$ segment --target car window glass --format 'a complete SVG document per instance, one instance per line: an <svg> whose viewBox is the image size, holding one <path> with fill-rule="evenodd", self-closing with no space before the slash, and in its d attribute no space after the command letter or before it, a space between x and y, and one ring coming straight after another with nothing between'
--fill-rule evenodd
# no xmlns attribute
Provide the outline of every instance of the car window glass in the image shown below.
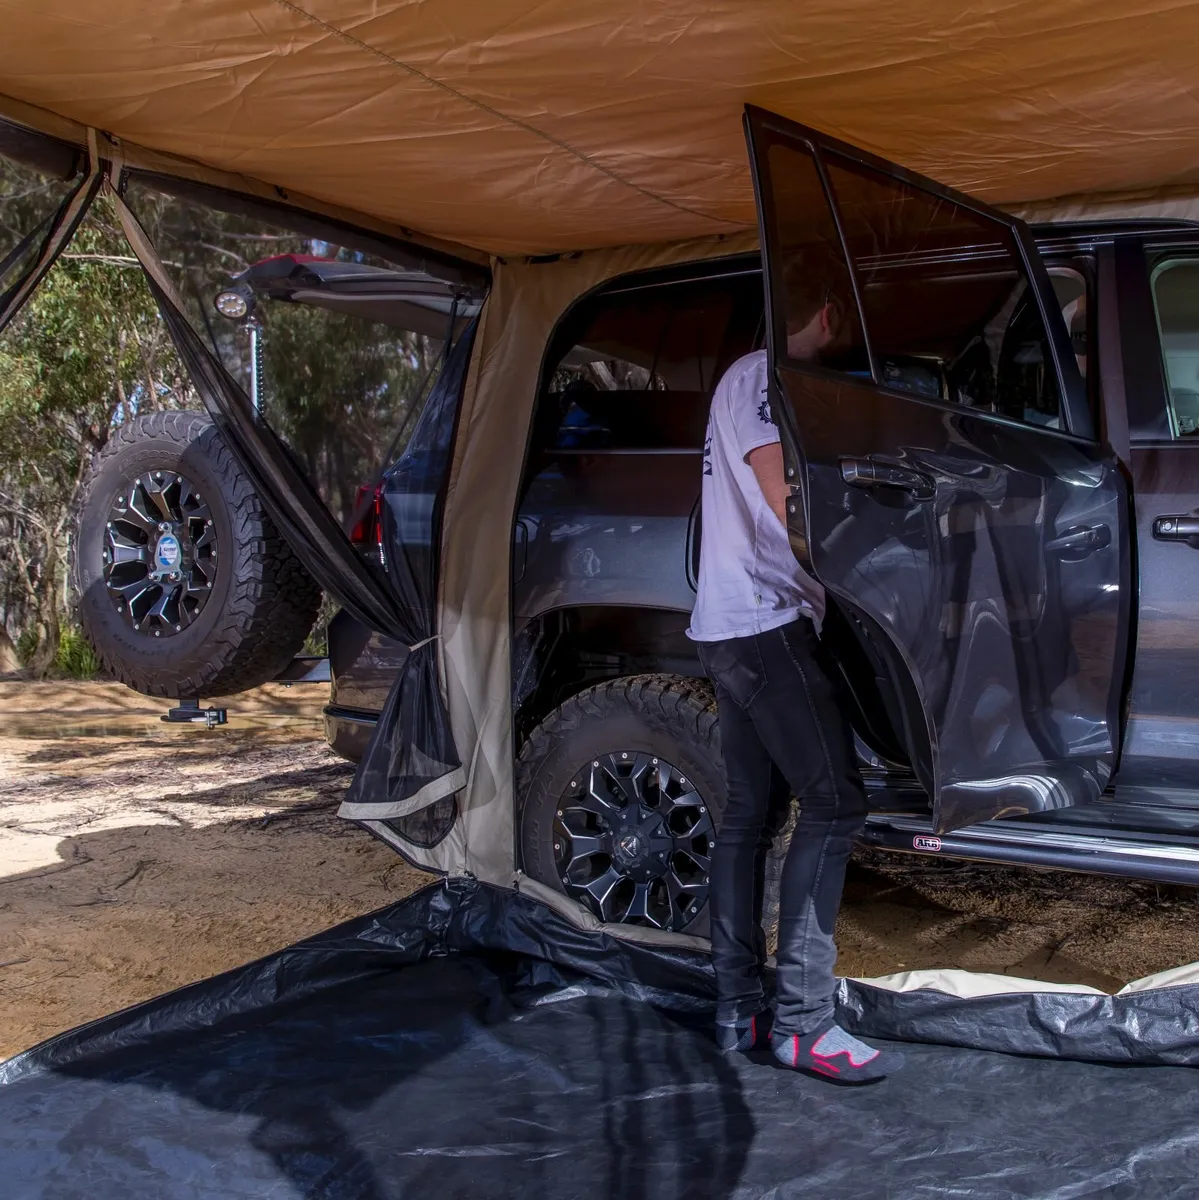
<svg viewBox="0 0 1199 1200"><path fill-rule="evenodd" d="M1080 271L1071 267L1049 266L1048 271L1052 287L1066 327L1079 371L1084 380L1088 378L1090 349L1088 288L1086 279Z"/></svg>
<svg viewBox="0 0 1199 1200"><path fill-rule="evenodd" d="M728 365L761 343L763 299L760 273L755 272L721 278L616 289L585 300L570 314L555 341L556 355L539 408L540 447L560 451L700 449L712 392Z"/></svg>
<svg viewBox="0 0 1199 1200"><path fill-rule="evenodd" d="M364 488L406 449L441 363L452 310L457 333L479 309L478 299L459 297L455 286L404 267L357 246L289 228L283 215L272 221L250 207L223 209L190 197L167 195L135 177L128 186L127 200L149 233L187 308L187 314L229 372L256 401L265 420L289 448L330 510L348 528L359 514Z"/></svg>
<svg viewBox="0 0 1199 1200"><path fill-rule="evenodd" d="M1047 428L1064 429L1061 397L1043 320L1012 231L1003 223L833 153L826 153L825 160L859 287L866 326L884 384Z"/></svg>
<svg viewBox="0 0 1199 1200"><path fill-rule="evenodd" d="M776 323L775 339L778 357L802 365L812 365L870 378L870 365L850 276L825 189L811 153L793 142L771 142L764 157L762 176L768 236L777 243L771 247L773 306Z"/></svg>
<svg viewBox="0 0 1199 1200"><path fill-rule="evenodd" d="M1188 437L1199 434L1199 259L1175 257L1157 261L1151 274L1154 303L1168 388L1172 430L1177 437Z"/></svg>

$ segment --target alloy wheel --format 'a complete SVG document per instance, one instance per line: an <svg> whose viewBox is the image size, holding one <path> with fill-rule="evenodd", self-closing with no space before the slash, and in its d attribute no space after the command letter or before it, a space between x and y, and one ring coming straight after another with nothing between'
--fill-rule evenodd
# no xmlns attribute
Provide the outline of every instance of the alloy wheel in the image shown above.
<svg viewBox="0 0 1199 1200"><path fill-rule="evenodd" d="M597 758L576 773L559 803L554 826L554 850L559 876L567 893L583 902L603 921L635 924L675 931L682 929L698 915L708 897L710 857L716 839L711 807L684 775L668 761L643 753L617 751Z"/></svg>
<svg viewBox="0 0 1199 1200"><path fill-rule="evenodd" d="M210 508L192 482L175 471L154 471L137 478L112 504L106 521L103 576L109 598L128 626L151 637L171 637L191 625L207 605L215 580L217 565L217 535Z"/></svg>

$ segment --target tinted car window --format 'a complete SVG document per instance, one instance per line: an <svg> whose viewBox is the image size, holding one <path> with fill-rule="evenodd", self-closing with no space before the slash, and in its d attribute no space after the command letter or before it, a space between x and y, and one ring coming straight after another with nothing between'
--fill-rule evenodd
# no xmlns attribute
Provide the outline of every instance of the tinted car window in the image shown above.
<svg viewBox="0 0 1199 1200"><path fill-rule="evenodd" d="M999 221L829 152L825 161L859 288L866 327L878 364L882 383L1043 427L1063 429L1061 396L1040 310L1012 232Z"/></svg>
<svg viewBox="0 0 1199 1200"><path fill-rule="evenodd" d="M869 359L850 276L827 196L811 153L790 143L778 142L769 145L764 158L763 183L768 228L779 243L773 249L772 261L779 265L771 280L774 310L779 326L774 333L778 355L788 360L869 378ZM819 348L813 348L812 334L823 321L830 340L816 338Z"/></svg>
<svg viewBox="0 0 1199 1200"><path fill-rule="evenodd" d="M567 318L555 341L554 362L538 411L538 447L553 451L609 451L701 449L712 390L730 363L761 344L763 300L760 274L754 272L718 278L663 283L612 290L584 300Z"/></svg>
<svg viewBox="0 0 1199 1200"><path fill-rule="evenodd" d="M256 210L231 203L226 210L194 197L170 195L135 177L129 184L126 198L145 226L176 283L191 318L225 366L251 396L256 394L263 418L285 442L332 513L350 529L362 514L362 490L403 453L429 398L441 365L452 312L457 334L479 307L477 297L459 297L446 282L407 269L370 251L270 220Z"/></svg>
<svg viewBox="0 0 1199 1200"><path fill-rule="evenodd" d="M1175 436L1188 437L1199 434L1199 259L1174 257L1159 260L1153 268L1151 276L1155 308L1168 387L1172 430Z"/></svg>

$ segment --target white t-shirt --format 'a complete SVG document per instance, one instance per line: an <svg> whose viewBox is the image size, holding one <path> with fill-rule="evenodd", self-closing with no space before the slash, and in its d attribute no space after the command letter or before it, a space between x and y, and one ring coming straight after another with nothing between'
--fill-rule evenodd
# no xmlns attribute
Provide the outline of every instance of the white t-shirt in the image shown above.
<svg viewBox="0 0 1199 1200"><path fill-rule="evenodd" d="M766 351L758 351L735 361L721 380L713 397L705 441L702 492L701 554L697 598L687 636L704 643L768 632L804 615L820 623L825 611L824 588L799 566L791 549L786 530L768 504L746 457L752 450L780 441L767 398L768 369Z"/></svg>

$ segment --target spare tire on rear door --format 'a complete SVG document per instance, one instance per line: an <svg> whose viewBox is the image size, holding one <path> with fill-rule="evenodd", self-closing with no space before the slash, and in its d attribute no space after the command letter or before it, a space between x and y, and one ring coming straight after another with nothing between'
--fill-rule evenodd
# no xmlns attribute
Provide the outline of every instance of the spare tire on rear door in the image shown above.
<svg viewBox="0 0 1199 1200"><path fill-rule="evenodd" d="M148 695L186 698L227 694L254 687L275 677L301 647L316 617L321 593L264 510L256 494L209 417L196 413L166 412L141 415L115 429L107 446L97 455L81 489L72 542L72 574L83 630L108 671L131 687Z"/></svg>

